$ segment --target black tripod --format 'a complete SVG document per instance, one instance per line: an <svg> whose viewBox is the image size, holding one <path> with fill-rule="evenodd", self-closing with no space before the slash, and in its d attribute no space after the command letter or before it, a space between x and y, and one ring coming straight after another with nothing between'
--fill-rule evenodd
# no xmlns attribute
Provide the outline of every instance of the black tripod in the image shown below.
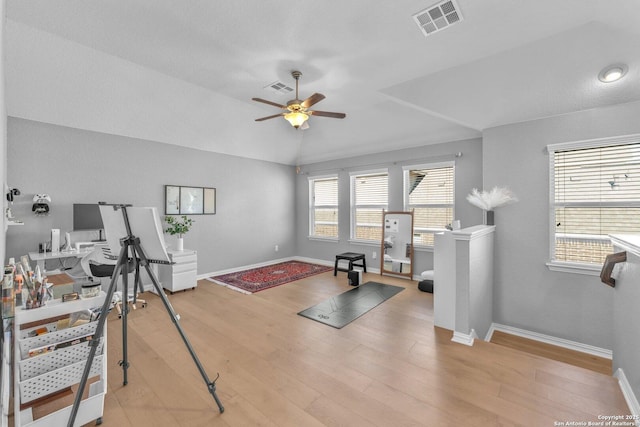
<svg viewBox="0 0 640 427"><path fill-rule="evenodd" d="M123 284L122 297L123 302L122 321L123 358L119 363L123 370L123 385L127 385L127 370L129 366L127 350L128 274L132 262L135 267L135 280L134 287L140 285L139 280L140 265L144 267L164 305L185 344L209 391L213 397L219 409L220 413L224 412L224 408L216 393L216 386L215 382L219 376L213 381L210 380L178 321L178 317L173 309L149 264L153 263L170 264L166 261L148 260L141 246L140 239L132 234L127 211L127 205L109 205L115 210L121 209L127 236L121 239L121 249L117 261L100 315L93 338L89 341L90 351L73 405L67 427L73 427L96 352L104 332L104 328L110 304L117 286L118 276L121 275ZM134 304L136 297L134 291Z"/></svg>

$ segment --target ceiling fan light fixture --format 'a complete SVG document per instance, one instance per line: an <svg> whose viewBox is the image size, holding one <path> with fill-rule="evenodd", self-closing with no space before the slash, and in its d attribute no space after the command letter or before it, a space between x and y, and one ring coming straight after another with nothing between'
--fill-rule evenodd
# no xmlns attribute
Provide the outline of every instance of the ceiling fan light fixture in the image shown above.
<svg viewBox="0 0 640 427"><path fill-rule="evenodd" d="M284 115L284 117L295 129L299 128L309 117L310 116L306 114L301 112L295 111L294 112L290 112Z"/></svg>
<svg viewBox="0 0 640 427"><path fill-rule="evenodd" d="M622 78L628 71L628 67L624 64L613 64L615 65L610 65L606 67L600 72L598 76L599 80L605 83L609 83L614 82Z"/></svg>

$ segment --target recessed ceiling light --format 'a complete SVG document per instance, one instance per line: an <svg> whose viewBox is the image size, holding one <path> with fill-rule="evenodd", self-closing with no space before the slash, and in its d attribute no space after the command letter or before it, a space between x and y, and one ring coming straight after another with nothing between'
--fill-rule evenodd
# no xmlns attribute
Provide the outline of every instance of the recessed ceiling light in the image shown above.
<svg viewBox="0 0 640 427"><path fill-rule="evenodd" d="M598 75L599 80L606 83L610 83L616 81L620 79L625 75L628 70L627 65L623 64L616 64L605 67Z"/></svg>

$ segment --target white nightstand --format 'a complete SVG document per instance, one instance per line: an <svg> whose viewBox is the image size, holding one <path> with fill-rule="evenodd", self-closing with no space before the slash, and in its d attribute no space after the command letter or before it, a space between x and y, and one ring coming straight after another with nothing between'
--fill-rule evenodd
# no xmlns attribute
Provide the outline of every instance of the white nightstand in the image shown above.
<svg viewBox="0 0 640 427"><path fill-rule="evenodd" d="M182 251L168 250L167 252L171 260L175 264L168 265L158 264L158 278L163 288L173 293L174 292L186 289L193 289L197 287L197 251L186 249Z"/></svg>

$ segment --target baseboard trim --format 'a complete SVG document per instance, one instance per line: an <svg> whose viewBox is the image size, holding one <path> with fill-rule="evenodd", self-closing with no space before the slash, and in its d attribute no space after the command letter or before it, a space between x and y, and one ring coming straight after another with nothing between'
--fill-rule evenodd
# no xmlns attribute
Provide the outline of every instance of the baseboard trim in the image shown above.
<svg viewBox="0 0 640 427"><path fill-rule="evenodd" d="M631 414L637 417L640 417L640 405L623 370L620 367L613 375L618 381L622 392L625 398L627 404L630 410Z"/></svg>
<svg viewBox="0 0 640 427"><path fill-rule="evenodd" d="M611 360L612 358L612 351L610 350L589 345L556 337L501 324L493 323L492 324L484 341L490 341L494 331L498 331L537 341L556 346L562 347L567 349L589 354Z"/></svg>
<svg viewBox="0 0 640 427"><path fill-rule="evenodd" d="M456 331L454 331L451 341L461 344L469 346L473 346L474 342L475 339L478 338L476 332L472 329L470 334L466 334Z"/></svg>

